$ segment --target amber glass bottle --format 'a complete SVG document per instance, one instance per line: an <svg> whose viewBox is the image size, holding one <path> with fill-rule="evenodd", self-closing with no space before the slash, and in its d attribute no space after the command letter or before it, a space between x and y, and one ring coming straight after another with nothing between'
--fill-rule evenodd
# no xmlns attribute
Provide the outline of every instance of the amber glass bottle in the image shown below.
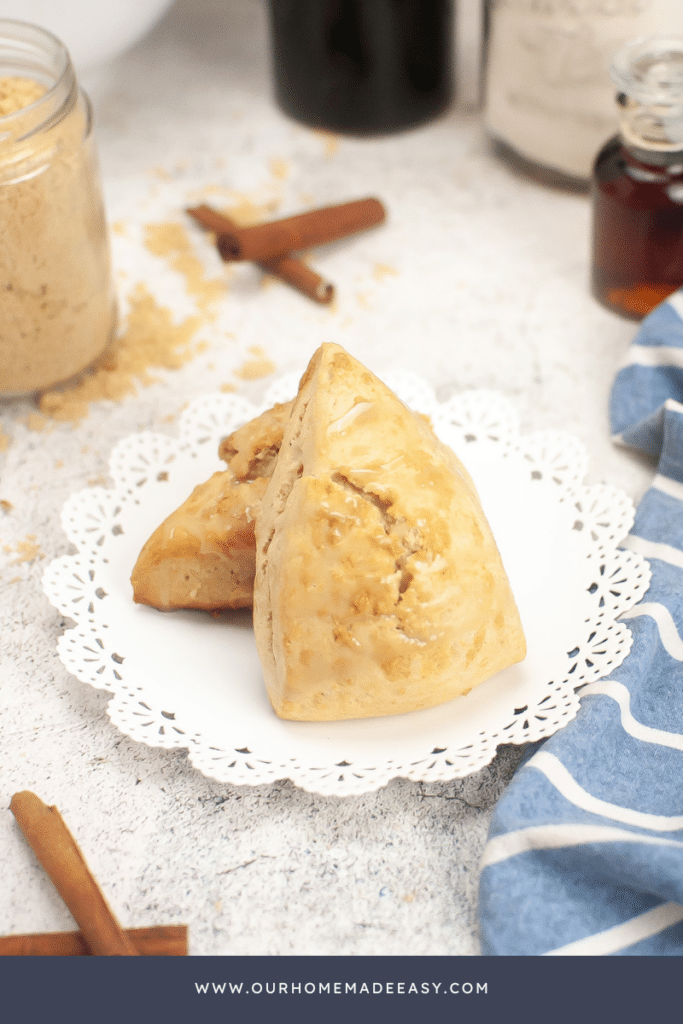
<svg viewBox="0 0 683 1024"><path fill-rule="evenodd" d="M272 57L275 97L284 112L310 126L355 135L380 134L421 124L441 112L451 100L452 0L269 0Z"/></svg>
<svg viewBox="0 0 683 1024"><path fill-rule="evenodd" d="M609 309L638 321L683 283L683 39L654 38L637 41L623 48L614 58L611 73L620 90L618 99L621 115L621 132L606 143L596 159L592 179L593 223L592 288L594 296Z"/></svg>

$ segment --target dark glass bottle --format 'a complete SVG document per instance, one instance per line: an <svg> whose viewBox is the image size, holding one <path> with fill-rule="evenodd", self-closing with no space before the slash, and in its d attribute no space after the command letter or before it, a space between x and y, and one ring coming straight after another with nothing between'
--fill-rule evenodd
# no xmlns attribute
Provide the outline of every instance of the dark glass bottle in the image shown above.
<svg viewBox="0 0 683 1024"><path fill-rule="evenodd" d="M310 126L353 135L381 134L418 125L437 115L448 105L452 94L452 0L269 0L274 83L277 102L284 112Z"/></svg>
<svg viewBox="0 0 683 1024"><path fill-rule="evenodd" d="M592 180L593 226L592 292L605 307L637 321L683 284L683 40L657 38L636 41L616 54L611 73L620 88L621 132L606 143L595 162Z"/></svg>

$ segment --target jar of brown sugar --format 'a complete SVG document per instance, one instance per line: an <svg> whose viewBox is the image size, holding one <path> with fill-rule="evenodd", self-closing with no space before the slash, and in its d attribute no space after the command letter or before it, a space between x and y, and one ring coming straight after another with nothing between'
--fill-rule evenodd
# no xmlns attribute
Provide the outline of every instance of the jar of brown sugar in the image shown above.
<svg viewBox="0 0 683 1024"><path fill-rule="evenodd" d="M0 396L9 397L35 392L65 381L87 367L103 352L112 336L116 318L108 238L92 130L92 115L89 101L80 88L66 48L52 34L32 25L0 19Z"/></svg>

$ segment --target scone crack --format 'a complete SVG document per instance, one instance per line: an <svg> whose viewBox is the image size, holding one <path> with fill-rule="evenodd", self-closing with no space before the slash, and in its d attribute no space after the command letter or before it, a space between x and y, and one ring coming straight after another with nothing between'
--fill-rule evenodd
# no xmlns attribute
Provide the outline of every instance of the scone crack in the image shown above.
<svg viewBox="0 0 683 1024"><path fill-rule="evenodd" d="M380 513L386 534L390 534L392 528L397 522L396 518L389 513L388 510L394 502L389 499L383 499L378 495L360 485L354 483L346 476L342 472L338 471L331 475L331 481L355 493L376 507Z"/></svg>
<svg viewBox="0 0 683 1024"><path fill-rule="evenodd" d="M408 529L405 518L392 515L389 510L394 503L392 499L382 497L368 488L354 482L340 470L331 475L332 482L346 489L375 507L380 515L385 534L389 537L398 541L403 548L403 552L395 561L395 572L398 578L398 592L396 602L397 606L401 603L404 595L413 581L415 575L408 567L408 560L414 555L424 550L419 532L416 528ZM400 631L408 635L401 627ZM418 640L415 636L409 639Z"/></svg>

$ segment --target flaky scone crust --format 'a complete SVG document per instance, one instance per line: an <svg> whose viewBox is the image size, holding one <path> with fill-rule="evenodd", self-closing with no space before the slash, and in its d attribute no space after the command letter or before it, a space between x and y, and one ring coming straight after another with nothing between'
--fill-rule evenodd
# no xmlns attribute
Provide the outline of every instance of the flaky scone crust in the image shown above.
<svg viewBox="0 0 683 1024"><path fill-rule="evenodd" d="M519 614L496 546L470 477L453 452L437 439L425 419L409 411L385 385L339 346L327 344L318 350L304 376L256 527L257 559L254 608L256 638L270 700L278 716L288 719L314 721L378 716L418 710L452 700L526 655Z"/></svg>

